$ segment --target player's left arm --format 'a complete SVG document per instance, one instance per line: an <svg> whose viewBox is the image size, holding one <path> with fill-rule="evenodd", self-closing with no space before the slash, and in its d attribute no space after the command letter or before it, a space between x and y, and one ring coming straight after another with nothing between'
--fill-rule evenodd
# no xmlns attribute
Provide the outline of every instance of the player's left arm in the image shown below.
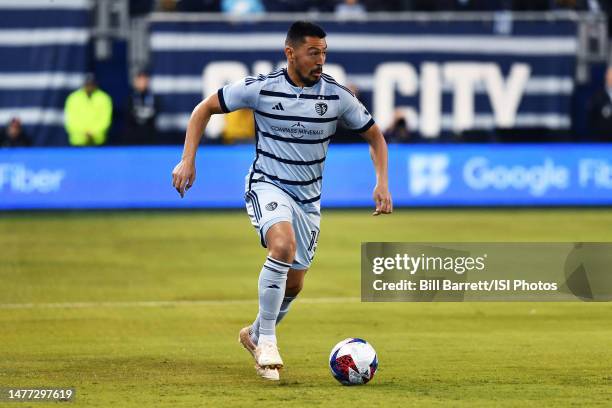
<svg viewBox="0 0 612 408"><path fill-rule="evenodd" d="M376 206L376 208L372 215L376 216L382 214L390 214L393 209L392 199L388 185L388 151L386 142L380 128L374 123L369 129L362 133L362 137L368 142L371 156L374 165L376 176L376 185L374 189L373 196Z"/></svg>

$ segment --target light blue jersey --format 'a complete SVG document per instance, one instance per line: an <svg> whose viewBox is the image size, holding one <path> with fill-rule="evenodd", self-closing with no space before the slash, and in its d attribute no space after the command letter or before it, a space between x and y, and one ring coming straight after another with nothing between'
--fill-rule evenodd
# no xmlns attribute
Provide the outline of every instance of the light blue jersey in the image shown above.
<svg viewBox="0 0 612 408"><path fill-rule="evenodd" d="M248 108L254 110L256 137L256 155L246 179L246 191L250 191L254 183L271 183L283 190L308 212L320 213L320 201L324 163L330 139L335 132L339 120L348 128L361 133L369 129L374 123L370 114L349 90L335 81L330 75L323 74L318 82L311 87L298 87L290 79L285 69L280 69L269 74L256 77L249 77L219 89L218 96L222 108L225 113L244 108Z"/></svg>

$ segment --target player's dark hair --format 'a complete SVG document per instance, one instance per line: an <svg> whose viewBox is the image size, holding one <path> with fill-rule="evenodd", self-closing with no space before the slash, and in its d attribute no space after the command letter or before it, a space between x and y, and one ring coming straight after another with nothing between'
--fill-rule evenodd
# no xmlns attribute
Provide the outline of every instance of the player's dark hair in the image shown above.
<svg viewBox="0 0 612 408"><path fill-rule="evenodd" d="M319 26L313 23L306 21L297 21L292 24L287 33L286 40L285 44L295 46L302 44L305 40L304 37L311 36L311 37L324 38L326 37L326 32Z"/></svg>

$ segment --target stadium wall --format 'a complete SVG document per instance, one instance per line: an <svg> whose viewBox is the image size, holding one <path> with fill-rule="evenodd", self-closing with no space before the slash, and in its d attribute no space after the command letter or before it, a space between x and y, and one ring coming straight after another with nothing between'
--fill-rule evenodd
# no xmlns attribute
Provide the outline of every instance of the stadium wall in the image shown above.
<svg viewBox="0 0 612 408"><path fill-rule="evenodd" d="M66 98L70 92L82 86L86 71L91 70L90 61L90 46L92 34L91 23L91 2L87 0L34 0L24 1L0 0L0 127L5 126L14 116L21 120L27 133L33 138L33 143L38 146L67 146L67 138L63 124L63 109Z"/></svg>
<svg viewBox="0 0 612 408"><path fill-rule="evenodd" d="M328 32L329 53L325 68L338 82L356 87L363 102L371 111L382 129L390 125L397 109L405 116L411 130L431 140L466 131L486 131L496 129L545 129L553 131L568 131L572 125L572 99L576 85L575 74L579 48L578 33L579 23L575 16L554 14L526 19L511 17L502 19L497 15L445 20L429 14L419 18L370 18L355 22L339 21L335 18L319 21ZM192 108L204 97L226 84L250 75L264 74L286 64L282 47L287 28L294 19L281 17L246 22L225 19L212 15L169 15L160 13L153 16L150 27L150 41L153 91L160 97L161 105L158 126L161 131L183 134ZM218 137L223 127L223 117L214 117L207 129L209 137Z"/></svg>
<svg viewBox="0 0 612 408"><path fill-rule="evenodd" d="M181 148L175 147L77 149L61 148L17 149L0 151L0 210L41 209L212 208L243 208L244 178L254 157L253 146L204 146L198 155L198 178L194 186L182 200L171 186L171 170L181 155ZM612 145L559 144L549 145L391 145L389 153L390 187L396 206L420 207L469 206L610 206L612 202ZM372 207L371 193L375 182L367 145L331 145L324 175L322 207Z"/></svg>

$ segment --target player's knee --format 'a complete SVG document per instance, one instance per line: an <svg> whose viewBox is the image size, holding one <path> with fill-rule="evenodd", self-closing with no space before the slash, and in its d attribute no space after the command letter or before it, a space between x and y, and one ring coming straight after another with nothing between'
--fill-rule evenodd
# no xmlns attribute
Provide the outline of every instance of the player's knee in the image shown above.
<svg viewBox="0 0 612 408"><path fill-rule="evenodd" d="M295 255L296 247L295 239L286 237L277 237L267 244L270 251L270 256L277 260L289 263L292 263Z"/></svg>

